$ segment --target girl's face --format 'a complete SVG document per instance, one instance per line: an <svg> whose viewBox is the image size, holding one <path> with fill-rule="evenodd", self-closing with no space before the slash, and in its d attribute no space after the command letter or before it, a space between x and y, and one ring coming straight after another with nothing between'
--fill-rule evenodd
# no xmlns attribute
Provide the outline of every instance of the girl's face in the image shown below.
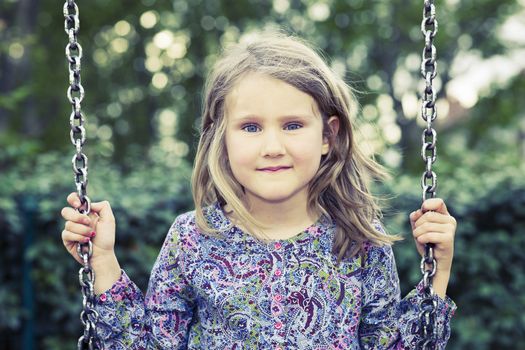
<svg viewBox="0 0 525 350"><path fill-rule="evenodd" d="M226 98L225 116L227 125L226 132L226 141L227 153L231 169L236 179L244 188L250 204L271 204L284 203L304 206L307 199L308 184L319 168L321 156L329 152L329 140L322 137L323 123L317 104L311 96L280 80L258 73L249 73L240 80ZM331 117L328 122L333 134L337 133L339 122L337 117Z"/></svg>

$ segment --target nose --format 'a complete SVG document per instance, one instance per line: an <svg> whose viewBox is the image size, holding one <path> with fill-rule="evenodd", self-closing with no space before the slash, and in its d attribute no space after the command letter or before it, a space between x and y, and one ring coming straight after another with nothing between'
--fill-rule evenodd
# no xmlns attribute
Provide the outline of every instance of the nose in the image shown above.
<svg viewBox="0 0 525 350"><path fill-rule="evenodd" d="M275 157L281 155L285 153L285 149L284 144L282 138L281 140L282 135L280 135L278 131L267 130L264 135L263 142L261 149L261 155L265 157Z"/></svg>

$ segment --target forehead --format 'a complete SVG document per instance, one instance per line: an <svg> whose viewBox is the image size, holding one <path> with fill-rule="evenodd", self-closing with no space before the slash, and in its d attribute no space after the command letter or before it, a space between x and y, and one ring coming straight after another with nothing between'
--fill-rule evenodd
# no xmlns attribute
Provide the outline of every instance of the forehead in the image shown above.
<svg viewBox="0 0 525 350"><path fill-rule="evenodd" d="M227 95L225 101L225 107L226 114L229 119L236 119L251 115L271 116L278 115L296 115L316 117L320 115L317 104L310 95L283 81L260 73L248 73L239 79Z"/></svg>

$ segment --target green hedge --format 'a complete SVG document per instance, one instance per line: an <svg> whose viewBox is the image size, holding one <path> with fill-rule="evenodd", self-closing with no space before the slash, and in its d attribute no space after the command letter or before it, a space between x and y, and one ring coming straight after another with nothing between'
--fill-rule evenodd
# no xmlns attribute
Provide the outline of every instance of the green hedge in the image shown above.
<svg viewBox="0 0 525 350"><path fill-rule="evenodd" d="M73 349L82 330L79 319L81 299L78 283L78 266L63 248L60 237L63 225L59 210L65 205L65 196L74 190L70 154L45 154L37 158L29 157L36 152L29 143L19 147L7 147L0 151L1 178L0 187L0 349L16 349L29 348L32 333L34 337L34 348L51 349ZM522 272L525 261L524 247L525 185L512 171L501 171L497 177L473 177L464 169L442 184L440 191L458 222L453 273L448 292L458 305L448 349L477 349L524 348L525 311L525 278ZM169 226L176 216L192 207L189 186L190 167L184 161L169 159L161 153L157 152L136 162L138 155L127 159L128 171L120 170L95 156L91 159L88 191L96 202L105 198L111 202L117 221L117 253L122 264L140 287L145 288L151 267ZM419 279L419 260L410 235L407 213L420 206L419 179L397 176L395 182L380 190L395 195L385 216L385 225L390 232L402 233L408 238L394 247L404 295ZM23 292L32 303L24 304ZM24 271L28 271L30 278L24 278ZM152 156L157 162L146 161Z"/></svg>
<svg viewBox="0 0 525 350"><path fill-rule="evenodd" d="M2 180L0 184L0 248L0 349L22 349L22 343L28 349L70 349L75 347L81 328L79 316L82 300L78 283L78 265L64 249L60 236L65 224L60 214L61 208L67 205L66 196L75 190L71 160L73 152L61 154L44 154L35 159L34 149L30 143L0 149L0 163L2 167ZM110 200L117 222L117 253L121 262L142 288L146 287L150 270L167 231L176 216L180 213L191 209L190 168L187 163L179 159L171 159L160 151L154 151L146 156L135 155L129 158L130 172L119 169L96 156L90 157L88 193L93 201ZM24 284L26 292L31 284L34 301L34 310L26 310L23 305ZM34 321L33 326L35 345L30 347L30 337L22 331L31 327L31 317ZM24 261L30 269L30 281L23 278ZM27 247L27 239L32 236L32 243ZM158 159L154 163L147 159Z"/></svg>
<svg viewBox="0 0 525 350"><path fill-rule="evenodd" d="M441 192L437 194L445 198L449 210L458 222L455 244L455 253L452 274L447 293L456 303L458 308L452 323L452 334L447 349L525 349L525 291L525 277L522 270L525 265L525 182L522 176L524 170L512 169L502 169L496 174L473 174L467 169L456 170L455 176L442 179ZM408 213L419 207L421 200L418 186L418 179L397 178L395 188L391 186L390 191L398 194L391 204L395 210L387 210L385 214L386 225L392 233L404 233L407 239L394 247L398 269L404 294L420 280L419 260L409 228Z"/></svg>

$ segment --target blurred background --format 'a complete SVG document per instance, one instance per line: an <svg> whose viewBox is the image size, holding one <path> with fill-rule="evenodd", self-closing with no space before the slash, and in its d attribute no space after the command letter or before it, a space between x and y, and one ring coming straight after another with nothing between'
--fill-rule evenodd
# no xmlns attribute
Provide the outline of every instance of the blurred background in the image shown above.
<svg viewBox="0 0 525 350"><path fill-rule="evenodd" d="M168 228L177 215L193 208L189 182L197 142L203 80L222 47L239 40L249 40L252 31L275 26L304 37L324 51L329 65L356 89L361 106L360 123L363 145L394 173L393 181L375 186L376 192L391 197L383 218L389 232L403 234L407 239L394 247L404 296L420 279L419 260L413 243L407 214L421 205L420 180L424 165L420 155L423 123L419 99L424 85L419 71L424 40L420 30L423 1L409 0L374 1L356 0L174 0L108 1L81 1L79 41L83 48L81 80L86 92L82 106L88 135L84 150L89 159L89 196L95 201L110 200L117 219L117 253L123 267L143 289ZM445 0L436 2L439 30L436 40L439 71L434 83L438 90L438 157L434 168L438 175L438 196L445 198L450 211L459 221L453 270L448 293L458 305L448 349L525 349L525 251L525 79L525 0ZM75 150L69 139L71 106L66 97L69 73L64 51L67 43L61 2L46 0L0 0L0 349L72 349L81 333L79 315L82 301L78 281L78 266L63 248L60 236L64 223L59 213L68 194L76 190L71 163Z"/></svg>

